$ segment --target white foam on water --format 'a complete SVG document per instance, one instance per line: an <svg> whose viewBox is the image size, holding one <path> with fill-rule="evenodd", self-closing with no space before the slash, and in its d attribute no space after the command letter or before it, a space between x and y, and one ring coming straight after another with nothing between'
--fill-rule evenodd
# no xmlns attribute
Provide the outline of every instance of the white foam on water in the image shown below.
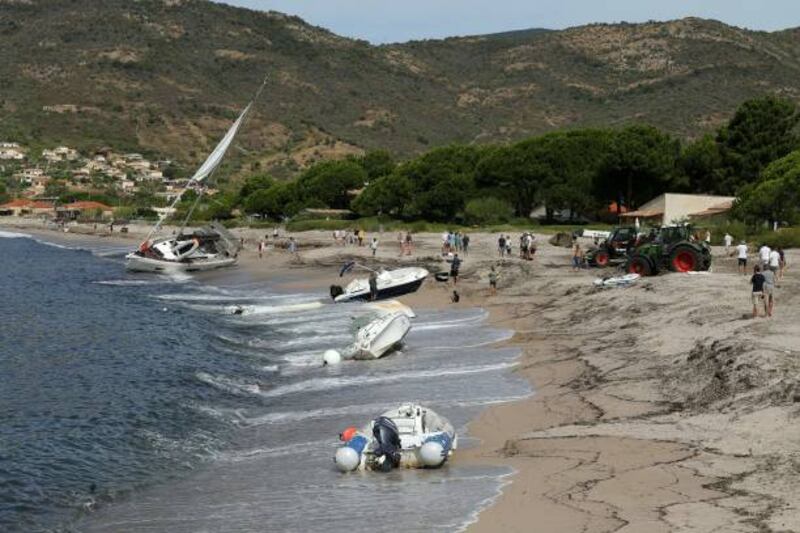
<svg viewBox="0 0 800 533"><path fill-rule="evenodd" d="M237 423L247 426L286 424L312 419L328 418L338 416L360 414L369 415L370 419L389 409L395 404L381 403L367 403L300 411L273 412L258 416L250 417L244 416L240 410L236 412ZM437 408L460 407L472 407L494 405L526 399L528 395L522 396L495 397L468 399L459 399L431 402L424 399L417 399L419 403Z"/></svg>
<svg viewBox="0 0 800 533"><path fill-rule="evenodd" d="M97 281L93 282L94 284L112 286L139 286L154 285L163 284L163 281L155 280L109 280Z"/></svg>
<svg viewBox="0 0 800 533"><path fill-rule="evenodd" d="M451 369L438 369L404 372L399 372L391 374L321 378L316 378L278 387L265 391L260 391L254 394L267 398L278 397L304 392L317 392L356 386L361 386L406 380L416 380L430 378L439 378L497 371L514 367L518 363L512 362Z"/></svg>
<svg viewBox="0 0 800 533"><path fill-rule="evenodd" d="M246 451L228 452L224 452L217 454L216 458L221 461L232 462L237 462L249 460L262 457L275 457L299 454L305 454L315 451L325 451L328 453L340 445L335 439L325 439L327 440L311 441L291 444L283 446L263 448L258 448Z"/></svg>
<svg viewBox="0 0 800 533"><path fill-rule="evenodd" d="M194 375L198 380L220 390L237 395L244 395L261 394L261 387L255 383L248 383L238 379L218 375L214 375L204 372L198 372Z"/></svg>
<svg viewBox="0 0 800 533"><path fill-rule="evenodd" d="M33 235L22 233L17 232L5 231L0 230L0 238L29 238L33 239Z"/></svg>

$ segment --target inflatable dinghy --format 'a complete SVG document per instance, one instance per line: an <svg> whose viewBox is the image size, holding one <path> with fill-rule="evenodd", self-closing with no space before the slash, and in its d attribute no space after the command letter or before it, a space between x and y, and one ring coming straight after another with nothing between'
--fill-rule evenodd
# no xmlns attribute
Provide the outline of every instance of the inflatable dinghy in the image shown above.
<svg viewBox="0 0 800 533"><path fill-rule="evenodd" d="M444 465L457 446L457 436L451 423L433 411L420 405L408 403L384 413L361 429L349 428L340 435L340 439L345 443L335 451L334 461L339 471L372 470L389 471L394 468L436 468Z"/></svg>

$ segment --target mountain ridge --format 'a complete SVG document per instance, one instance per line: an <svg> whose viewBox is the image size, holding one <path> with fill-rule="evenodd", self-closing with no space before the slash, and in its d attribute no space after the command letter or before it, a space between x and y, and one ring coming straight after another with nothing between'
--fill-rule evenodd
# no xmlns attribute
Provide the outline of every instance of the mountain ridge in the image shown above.
<svg viewBox="0 0 800 533"><path fill-rule="evenodd" d="M695 137L723 123L742 100L769 93L800 100L800 29L758 32L697 18L635 24L591 24L563 30L527 30L374 46L306 23L299 18L275 12L262 12L199 0L17 0L0 2L0 34L6 53L0 53L0 137L39 145L65 143L86 148L104 145L159 153L192 164L212 147L267 73L269 84L236 148L232 164L288 175L319 159L338 157L384 147L404 157L450 142L506 142L556 129L649 123L682 137Z"/></svg>

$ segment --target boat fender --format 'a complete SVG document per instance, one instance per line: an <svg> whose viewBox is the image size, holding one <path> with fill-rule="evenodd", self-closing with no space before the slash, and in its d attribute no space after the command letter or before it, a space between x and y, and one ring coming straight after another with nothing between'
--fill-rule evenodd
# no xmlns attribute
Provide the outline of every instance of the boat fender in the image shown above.
<svg viewBox="0 0 800 533"><path fill-rule="evenodd" d="M368 443L367 437L360 435L354 435L345 445L338 448L335 454L334 461L338 469L343 472L348 472L357 469L361 462L361 456Z"/></svg>
<svg viewBox="0 0 800 533"><path fill-rule="evenodd" d="M353 439L357 432L357 429L354 427L347 427L339 436L340 440L344 442L348 442Z"/></svg>
<svg viewBox="0 0 800 533"><path fill-rule="evenodd" d="M324 352L323 357L323 366L331 365L332 366L340 364L342 361L342 357L340 353L335 350L329 349Z"/></svg>
<svg viewBox="0 0 800 533"><path fill-rule="evenodd" d="M344 293L344 291L342 287L338 285L331 285L330 288L330 293L331 297L335 300L336 298Z"/></svg>
<svg viewBox="0 0 800 533"><path fill-rule="evenodd" d="M441 443L437 441L429 441L422 445L420 452L420 456L423 464L428 467L436 467L441 465L444 461L444 449Z"/></svg>

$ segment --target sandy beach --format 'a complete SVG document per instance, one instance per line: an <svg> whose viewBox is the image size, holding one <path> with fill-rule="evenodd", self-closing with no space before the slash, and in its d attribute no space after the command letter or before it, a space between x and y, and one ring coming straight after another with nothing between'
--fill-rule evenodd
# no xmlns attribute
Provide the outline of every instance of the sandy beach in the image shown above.
<svg viewBox="0 0 800 533"><path fill-rule="evenodd" d="M797 309L798 282L791 268L776 291L776 313L774 318L750 318L749 277L736 274L735 261L717 249L712 274L669 274L641 280L628 288L598 289L591 285L599 270L572 272L569 265L570 250L549 245L545 235L537 236L539 247L534 261L498 258L495 249L496 235L475 233L457 289L463 297L459 304L449 303L453 285L428 281L421 291L402 299L412 306L479 306L489 309L493 323L516 331L509 343L523 350L517 370L533 384L535 394L524 401L498 405L483 412L469 427L470 435L481 439L481 446L459 452L454 461L511 466L516 471L500 498L480 515L473 531L611 532L725 531L730 532L800 531L800 496L794 487L800 480L797 415L800 396ZM334 268L352 256L372 262L368 248L334 247L329 231L294 234L301 247L296 258L281 249L270 249L259 259L256 244L269 230L235 230L246 242L240 265L258 278L283 269L308 269L305 284L317 287L335 282ZM448 268L439 255L439 234L415 234L415 255L400 257L396 234L385 233L374 262L381 265L418 264L435 271ZM39 223L17 219L0 221L0 229L56 237ZM127 234L99 232L108 242L135 244L148 228L132 226ZM78 226L56 236L61 240L97 239L92 226ZM498 296L489 297L487 274L493 264L500 274ZM793 266L800 254L788 251L787 262Z"/></svg>

